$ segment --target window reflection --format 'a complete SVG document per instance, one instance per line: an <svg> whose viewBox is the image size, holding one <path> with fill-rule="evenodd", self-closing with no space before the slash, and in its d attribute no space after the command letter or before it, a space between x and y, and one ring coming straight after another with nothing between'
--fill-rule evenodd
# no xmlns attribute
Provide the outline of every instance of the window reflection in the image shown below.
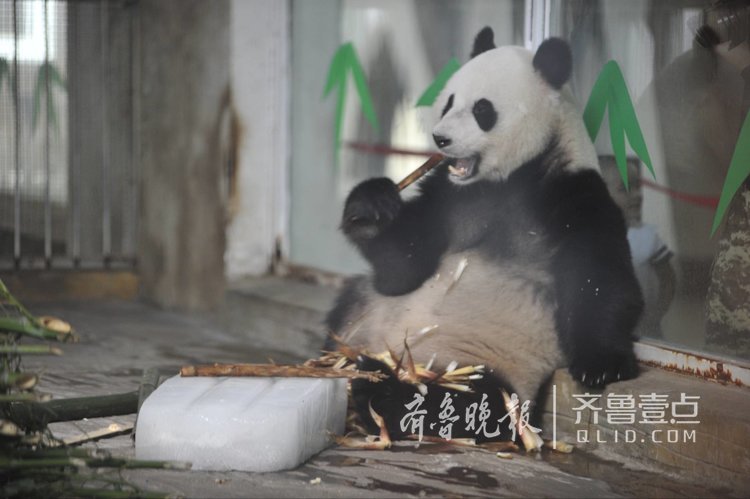
<svg viewBox="0 0 750 499"><path fill-rule="evenodd" d="M676 297L660 324L651 323L648 317L641 323L641 331L647 336L664 338L673 343L733 355L750 356L750 316L748 312L750 277L749 238L742 246L737 238L747 235L748 202L745 188L736 196L718 236L710 237L716 202L722 189L747 107L743 105L744 71L750 62L747 44L748 31L746 2L664 1L604 2L555 2L552 32L571 40L576 62L572 90L583 103L602 65L613 58L621 66L637 109L638 116L654 162L657 186L646 185L642 212L645 223L654 227L674 254L676 277ZM596 143L599 154L613 154L608 135L602 133ZM659 307L663 302L649 292L647 308Z"/></svg>
<svg viewBox="0 0 750 499"><path fill-rule="evenodd" d="M649 235L634 236L634 252L645 261L641 276L649 304L639 333L680 346L750 358L750 193L746 182L736 195L716 236L709 237L717 204L747 111L750 92L745 91L750 72L747 1L675 0L590 1L552 0L549 33L569 40L574 53L574 71L570 87L582 109L605 62L615 59L625 77L656 172L655 180L632 158L643 200L630 228L651 227ZM291 257L296 263L339 272L361 271L366 268L336 230L344 197L357 182L369 177L387 175L397 180L424 160L387 149L429 150L430 111L415 107L416 100L451 56L466 62L472 37L483 25L493 26L498 44L524 44L524 1L391 1L346 0L342 2L293 2L293 91ZM332 146L332 103L317 101L328 62L340 43L353 41L367 76L380 126L376 131L363 116L355 98L347 101L343 130L343 147L336 158ZM600 133L595 144L606 172L613 153L608 133ZM359 145L382 146L379 153Z"/></svg>

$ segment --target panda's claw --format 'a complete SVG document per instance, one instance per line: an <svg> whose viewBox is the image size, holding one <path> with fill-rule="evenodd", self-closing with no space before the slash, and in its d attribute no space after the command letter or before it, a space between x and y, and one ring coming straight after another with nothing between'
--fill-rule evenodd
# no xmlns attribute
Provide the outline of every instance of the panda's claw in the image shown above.
<svg viewBox="0 0 750 499"><path fill-rule="evenodd" d="M621 355L604 358L579 358L571 363L569 370L573 377L584 386L591 388L604 388L609 383L631 379L638 375L638 366L634 355L630 354Z"/></svg>

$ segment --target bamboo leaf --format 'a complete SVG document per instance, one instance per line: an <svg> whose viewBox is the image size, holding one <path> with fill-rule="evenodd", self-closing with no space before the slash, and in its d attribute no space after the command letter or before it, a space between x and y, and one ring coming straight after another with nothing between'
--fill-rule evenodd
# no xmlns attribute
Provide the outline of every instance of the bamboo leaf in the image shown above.
<svg viewBox="0 0 750 499"><path fill-rule="evenodd" d="M2 89L4 79L7 79L9 88L11 87L10 72L10 66L6 58L0 57L0 92Z"/></svg>
<svg viewBox="0 0 750 499"><path fill-rule="evenodd" d="M612 64L611 77L611 87L613 99L616 105L625 134L631 147L638 157L644 162L655 179L655 174L651 160L635 111L624 77L619 67L614 61L610 61Z"/></svg>
<svg viewBox="0 0 750 499"><path fill-rule="evenodd" d="M6 317L0 317L0 331L11 332L47 340L58 340L60 336L56 333L48 330L33 323L24 318L17 319Z"/></svg>
<svg viewBox="0 0 750 499"><path fill-rule="evenodd" d="M343 130L343 120L345 105L347 91L347 87L345 83L342 83L336 101L336 114L337 118L335 124L335 145L336 157L338 157L338 152L340 147Z"/></svg>
<svg viewBox="0 0 750 499"><path fill-rule="evenodd" d="M0 317L0 331L5 331L28 335L46 340L69 341L74 342L78 340L77 336L74 334L69 324L54 318L45 317L40 320L30 313L10 292L0 278L0 303L4 301L8 305L12 306L23 318ZM50 327L46 327L44 323L49 321Z"/></svg>
<svg viewBox="0 0 750 499"><path fill-rule="evenodd" d="M56 113L53 100L48 94L47 101L48 119L52 129L57 131L57 120Z"/></svg>
<svg viewBox="0 0 750 499"><path fill-rule="evenodd" d="M340 47L335 54L330 65L324 90L323 97L326 97L330 92L341 80L341 75L345 73L346 46L347 44Z"/></svg>
<svg viewBox="0 0 750 499"><path fill-rule="evenodd" d="M742 184L750 175L750 112L746 117L739 135L732 159L722 189L718 206L714 218L711 231L712 238L725 215L730 203Z"/></svg>
<svg viewBox="0 0 750 499"><path fill-rule="evenodd" d="M335 131L335 138L334 143L337 158L343 130L343 123L347 90L347 75L351 72L357 92L359 96L364 116L377 131L379 128L370 93L363 70L352 44L347 43L339 47L330 64L323 96L327 97L334 88L338 87L338 96L336 100Z"/></svg>
<svg viewBox="0 0 750 499"><path fill-rule="evenodd" d="M50 62L51 63L47 63L50 79L50 83L59 87L64 90L68 90L66 84L64 80L56 66Z"/></svg>
<svg viewBox="0 0 750 499"><path fill-rule="evenodd" d="M348 52L349 64L351 68L356 90L359 96L362 107L363 113L374 129L378 131L379 127L377 118L374 109L369 89L362 67L355 50L351 44Z"/></svg>
<svg viewBox="0 0 750 499"><path fill-rule="evenodd" d="M447 83L450 78L460 67L460 63L456 57L450 59L446 65L442 68L434 80L422 94L419 98L416 104L417 107L433 105L440 93Z"/></svg>
<svg viewBox="0 0 750 499"><path fill-rule="evenodd" d="M606 109L609 95L609 74L611 70L608 62L600 73L593 87L586 105L584 109L583 118L588 134L592 142L595 141L602 124Z"/></svg>
<svg viewBox="0 0 750 499"><path fill-rule="evenodd" d="M625 140L625 134L621 118L621 114L616 111L612 111L617 108L610 105L609 122L610 134L613 152L615 156L617 167L626 189L629 189L629 184L627 168L627 158Z"/></svg>
<svg viewBox="0 0 750 499"><path fill-rule="evenodd" d="M38 122L38 118L42 99L46 90L45 79L45 66L41 65L37 73L37 78L34 91L33 98L32 121L32 126L33 130L36 130Z"/></svg>
<svg viewBox="0 0 750 499"><path fill-rule="evenodd" d="M2 280L0 278L0 300L4 300L13 306L18 309L19 312L31 322L36 322L36 318L12 295Z"/></svg>
<svg viewBox="0 0 750 499"><path fill-rule="evenodd" d="M600 129L606 109L609 108L609 114L610 134L617 165L624 183L628 187L627 175L625 139L629 142L634 153L644 162L655 179L655 174L651 160L624 77L616 61L611 60L606 63L596 80L583 114L584 123L590 138L594 142Z"/></svg>
<svg viewBox="0 0 750 499"><path fill-rule="evenodd" d="M53 88L57 86L66 91L66 85L58 69L50 62L46 62L39 66L33 98L32 127L35 131L38 124L42 98L45 98L47 102L47 110L49 114L49 125L57 132L57 120L54 102L54 95Z"/></svg>

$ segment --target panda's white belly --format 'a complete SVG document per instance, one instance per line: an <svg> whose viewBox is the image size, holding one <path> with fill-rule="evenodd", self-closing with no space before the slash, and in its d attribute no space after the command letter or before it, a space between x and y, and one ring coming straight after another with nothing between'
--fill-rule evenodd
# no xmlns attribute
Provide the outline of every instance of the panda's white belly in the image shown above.
<svg viewBox="0 0 750 499"><path fill-rule="evenodd" d="M435 354L435 366L444 366L455 360L461 365L484 364L498 373L513 385L521 398L533 399L540 385L553 370L562 365L563 357L559 347L554 320L555 304L541 295L540 290L551 286L551 277L543 270L536 270L511 264L501 266L489 262L478 252L465 252L445 256L437 274L410 294L394 297L381 296L369 288L366 310L357 317L350 317L347 328L340 335L351 345L366 347L370 352L382 352L388 348L401 353L406 338L416 362L427 363Z"/></svg>

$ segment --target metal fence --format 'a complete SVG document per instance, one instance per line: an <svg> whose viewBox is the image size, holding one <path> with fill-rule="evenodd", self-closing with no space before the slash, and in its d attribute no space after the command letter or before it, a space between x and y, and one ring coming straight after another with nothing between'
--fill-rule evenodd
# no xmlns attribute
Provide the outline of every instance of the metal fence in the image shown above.
<svg viewBox="0 0 750 499"><path fill-rule="evenodd" d="M1 0L0 5L0 268L86 268L131 267L135 264L137 223L137 179L134 159L136 152L134 81L135 75L133 32L136 20L131 3L36 0Z"/></svg>

